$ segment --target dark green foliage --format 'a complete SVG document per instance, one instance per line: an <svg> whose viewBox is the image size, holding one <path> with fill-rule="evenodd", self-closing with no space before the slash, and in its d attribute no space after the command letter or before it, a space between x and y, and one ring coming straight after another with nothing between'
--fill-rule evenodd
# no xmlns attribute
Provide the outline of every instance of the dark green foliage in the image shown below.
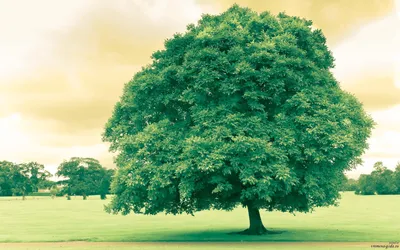
<svg viewBox="0 0 400 250"><path fill-rule="evenodd" d="M366 195L374 195L376 191L376 185L375 181L371 175L369 175L361 174L358 181L358 188L356 191L357 194Z"/></svg>
<svg viewBox="0 0 400 250"><path fill-rule="evenodd" d="M371 174L371 175L374 180L376 193L381 195L384 194L395 194L397 190L394 177L395 177L393 171L390 170L383 166L382 162L377 162L374 167L375 169Z"/></svg>
<svg viewBox="0 0 400 250"><path fill-rule="evenodd" d="M49 172L44 169L44 166L35 162L24 163L22 164L17 164L10 162L4 161L0 161L0 196L25 196L33 192L37 192L38 189L42 183L46 182L47 178L51 176Z"/></svg>
<svg viewBox="0 0 400 250"><path fill-rule="evenodd" d="M340 191L356 191L358 188L358 181L354 179L348 178L343 174L343 178L342 179Z"/></svg>
<svg viewBox="0 0 400 250"><path fill-rule="evenodd" d="M400 161L396 166L396 168L394 174L394 181L397 188L397 189L396 193L399 194L400 194Z"/></svg>
<svg viewBox="0 0 400 250"><path fill-rule="evenodd" d="M125 85L124 92L105 128L104 141L112 143L110 149L118 153L116 160L118 167L112 186L115 195L107 208L108 212L127 214L132 211L136 213L155 214L161 212L176 214L194 212L207 209L221 209L230 210L241 204L255 211L259 209L307 212L318 206L333 205L338 198L342 173L361 162L360 157L367 147L366 139L370 136L373 121L364 111L360 102L352 95L343 91L330 72L334 65L332 55L325 43L325 38L320 30L311 31L311 21L281 14L274 16L266 12L260 14L236 5L218 16L204 15L197 25L189 25L185 34L178 34L165 42L165 50L155 52L152 56L153 62L136 74L130 82Z"/></svg>
<svg viewBox="0 0 400 250"><path fill-rule="evenodd" d="M13 195L13 187L12 178L11 180L12 173L16 165L15 163L5 161L1 161L0 164L0 196L9 196Z"/></svg>
<svg viewBox="0 0 400 250"><path fill-rule="evenodd" d="M358 186L358 181L354 179L348 179L348 181L346 185L345 186L345 190L343 191L356 191Z"/></svg>
<svg viewBox="0 0 400 250"><path fill-rule="evenodd" d="M39 188L51 185L52 182L47 179L52 176L51 175L48 171L46 171L43 165L35 162L30 162L28 163L24 163L19 165L24 175L28 177L30 187L31 191L36 192L37 192Z"/></svg>
<svg viewBox="0 0 400 250"><path fill-rule="evenodd" d="M113 174L113 170L108 170L102 167L100 163L96 160L91 158L84 158L74 157L69 160L64 162L60 165L56 174L57 176L66 178L64 180L57 182L63 186L60 192L68 197L72 195L82 195L84 200L89 195L101 195L103 200L109 191L111 180Z"/></svg>
<svg viewBox="0 0 400 250"><path fill-rule="evenodd" d="M54 181L48 180L47 179L39 183L38 188L39 189L50 189L58 184Z"/></svg>
<svg viewBox="0 0 400 250"><path fill-rule="evenodd" d="M50 194L53 199L57 196L62 196L64 195L63 190L58 187L55 184L50 190Z"/></svg>
<svg viewBox="0 0 400 250"><path fill-rule="evenodd" d="M400 194L400 166L398 165L395 171L393 171L384 166L382 162L376 162L374 165L374 171L369 175L364 175L360 176L359 183L358 187L356 191L357 194L368 195L378 194L379 195L383 195Z"/></svg>
<svg viewBox="0 0 400 250"><path fill-rule="evenodd" d="M108 169L101 173L100 179L101 179L99 191L100 197L102 200L106 199L106 195L110 193L111 192L110 188L112 180L113 175L115 174L115 170L113 169Z"/></svg>

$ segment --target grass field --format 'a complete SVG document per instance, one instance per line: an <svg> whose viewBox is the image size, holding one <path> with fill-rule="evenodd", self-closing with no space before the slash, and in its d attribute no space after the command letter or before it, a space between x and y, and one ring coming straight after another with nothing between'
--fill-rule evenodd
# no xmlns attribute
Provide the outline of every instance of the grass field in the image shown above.
<svg viewBox="0 0 400 250"><path fill-rule="evenodd" d="M75 246L65 246L61 249L190 249L267 249L261 245L254 245L249 248L242 242L269 242L273 241L298 242L310 241L317 242L391 242L400 240L400 196L357 196L351 193L344 193L339 207L320 208L311 214L299 214L295 216L286 213L274 212L270 213L266 212L262 213L264 223L268 229L285 231L281 234L258 236L249 236L229 235L228 233L242 230L249 226L246 209L239 208L231 212L217 211L206 211L197 213L194 217L187 215L174 216L170 215L145 216L132 214L127 216L106 214L103 210L103 206L108 201L103 201L96 197L90 197L85 201L78 196L69 201L64 198L57 198L53 200L49 197L29 197L24 201L15 198L5 197L0 198L0 242L56 242L67 241L114 242L130 242L134 241L143 242L206 242L211 241L238 242L239 245L227 246L221 244L192 246L183 244L171 246L145 244L138 246L121 245L115 248L101 245ZM7 245L7 249L13 250L22 249L53 249L54 246L32 244L28 247L21 245ZM275 249L294 249L289 245L283 245ZM304 249L321 249L321 246L305 246ZM359 249L356 245L350 249ZM294 248L302 249L301 245Z"/></svg>
<svg viewBox="0 0 400 250"><path fill-rule="evenodd" d="M187 245L181 246L177 245L155 244L155 246L115 246L111 245L102 247L103 246L99 246L83 247L77 244L70 246L52 246L48 247L44 246L29 246L29 249L25 246L7 246L3 249L16 250L50 250L54 249L73 250L136 250L176 250L174 249L183 250L225 250L263 250L267 249L288 250L298 249L303 250L336 249L352 250L365 249L371 249L370 245L362 247L337 247L309 246L296 246L298 245L287 246L261 245L257 246L245 244L227 245L223 245L211 244L207 246L201 245Z"/></svg>

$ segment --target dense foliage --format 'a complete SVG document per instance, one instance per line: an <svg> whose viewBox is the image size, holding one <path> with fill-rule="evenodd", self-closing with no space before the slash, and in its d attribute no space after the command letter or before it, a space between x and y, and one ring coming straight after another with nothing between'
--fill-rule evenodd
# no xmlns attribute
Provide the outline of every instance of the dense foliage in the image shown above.
<svg viewBox="0 0 400 250"><path fill-rule="evenodd" d="M358 188L358 180L353 179L349 178L351 179L347 178L343 173L343 176L340 191L356 191Z"/></svg>
<svg viewBox="0 0 400 250"><path fill-rule="evenodd" d="M191 214L204 209L221 209L230 210L239 205L249 208L250 222L250 233L264 233L265 229L260 222L258 209L308 212L315 207L335 204L343 172L360 163L360 156L367 147L366 140L370 135L373 122L356 98L342 90L330 71L334 66L334 59L327 47L325 37L320 30L313 30L311 21L282 14L274 16L267 12L259 13L235 5L223 13L217 16L204 15L197 25L189 25L185 34L177 34L165 42L165 49L152 54L153 63L141 69L125 87L123 94L105 128L104 141L111 143L110 149L118 153L116 162L119 167L112 186L116 195L107 208L108 212L155 214L161 212L176 214L185 212Z"/></svg>
<svg viewBox="0 0 400 250"><path fill-rule="evenodd" d="M400 162L396 167L395 171L393 171L384 166L382 162L376 162L374 165L374 171L368 175L364 174L360 176L357 187L356 192L357 194L366 195L372 195L376 194L380 195L395 194L400 194Z"/></svg>
<svg viewBox="0 0 400 250"><path fill-rule="evenodd" d="M18 164L6 161L0 161L0 196L25 196L33 192L37 192L43 183L46 182L46 179L51 176L49 172L45 170L43 165L33 162Z"/></svg>
<svg viewBox="0 0 400 250"><path fill-rule="evenodd" d="M109 192L112 175L114 170L102 167L98 160L91 158L84 158L74 157L69 160L62 163L58 168L56 175L59 177L64 178L64 180L58 182L63 186L61 192L67 195L68 197L72 195L82 195L84 200L89 195L100 195L103 200Z"/></svg>

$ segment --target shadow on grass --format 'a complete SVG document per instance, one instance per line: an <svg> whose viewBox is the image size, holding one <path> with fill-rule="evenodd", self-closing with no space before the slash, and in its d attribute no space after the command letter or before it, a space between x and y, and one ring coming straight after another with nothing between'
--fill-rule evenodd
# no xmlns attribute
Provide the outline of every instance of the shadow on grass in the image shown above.
<svg viewBox="0 0 400 250"><path fill-rule="evenodd" d="M269 230L271 229L267 230L268 231L264 233L261 235L266 235L281 234L285 232L286 231L278 230ZM250 235L245 232L248 230L240 230L242 231L232 232L228 233L228 235Z"/></svg>
<svg viewBox="0 0 400 250"><path fill-rule="evenodd" d="M268 228L273 233L262 235L243 235L232 233L240 230L236 229L228 230L218 230L196 231L184 232L184 230L178 232L154 231L152 235L137 234L133 235L126 235L118 241L127 242L197 242L353 242L366 242L370 240L367 232L352 231L348 230L326 229L310 229L304 228L298 229Z"/></svg>

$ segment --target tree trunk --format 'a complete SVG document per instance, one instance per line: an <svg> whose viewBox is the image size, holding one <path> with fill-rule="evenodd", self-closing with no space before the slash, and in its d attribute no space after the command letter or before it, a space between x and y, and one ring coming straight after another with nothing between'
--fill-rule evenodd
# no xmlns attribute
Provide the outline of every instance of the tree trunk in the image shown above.
<svg viewBox="0 0 400 250"><path fill-rule="evenodd" d="M260 235L265 234L268 232L266 228L264 226L262 222L261 215L260 217L259 209L251 206L247 206L248 212L249 217L250 227L241 233L241 234L252 235Z"/></svg>
<svg viewBox="0 0 400 250"><path fill-rule="evenodd" d="M83 194L83 200L86 200L87 198L86 194Z"/></svg>

